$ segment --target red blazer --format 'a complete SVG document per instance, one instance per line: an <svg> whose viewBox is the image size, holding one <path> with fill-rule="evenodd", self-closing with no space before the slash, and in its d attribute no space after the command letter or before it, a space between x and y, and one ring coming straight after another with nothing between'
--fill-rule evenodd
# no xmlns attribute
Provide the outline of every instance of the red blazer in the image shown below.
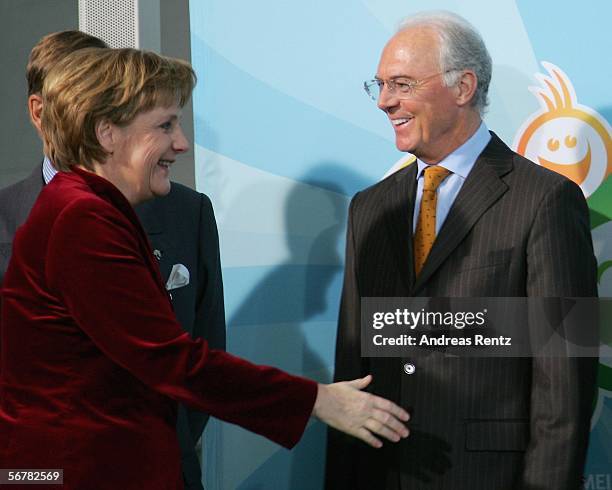
<svg viewBox="0 0 612 490"><path fill-rule="evenodd" d="M130 204L111 183L91 173L76 169L70 173L60 173L41 193L26 223L16 233L13 255L4 280L0 348L0 468L63 468L65 489L179 489L183 488L175 423L177 401L260 434L289 448L299 440L312 410L317 390L315 382L289 375L271 367L256 366L224 352L209 349L205 340L192 340L176 320L146 236Z"/></svg>

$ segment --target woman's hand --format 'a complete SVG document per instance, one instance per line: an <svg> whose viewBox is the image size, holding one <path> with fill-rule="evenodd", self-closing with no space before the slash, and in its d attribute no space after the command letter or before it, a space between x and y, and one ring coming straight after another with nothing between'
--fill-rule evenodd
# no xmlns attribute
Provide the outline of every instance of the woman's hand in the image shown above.
<svg viewBox="0 0 612 490"><path fill-rule="evenodd" d="M314 406L312 415L334 428L360 439L376 448L380 448L382 443L374 434L381 436L391 441L396 442L408 436L409 432L403 422L409 421L409 414L400 407L388 400L362 391L372 381L372 376L368 375L364 378L330 384L319 384L317 397Z"/></svg>

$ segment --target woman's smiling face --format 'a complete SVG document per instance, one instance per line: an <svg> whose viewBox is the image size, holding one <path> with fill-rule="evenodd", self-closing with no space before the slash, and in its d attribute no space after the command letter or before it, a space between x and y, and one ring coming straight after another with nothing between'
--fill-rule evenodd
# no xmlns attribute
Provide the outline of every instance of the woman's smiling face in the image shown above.
<svg viewBox="0 0 612 490"><path fill-rule="evenodd" d="M178 154L186 152L190 147L180 125L180 108L176 104L169 107L158 107L139 114L126 126L117 126L110 124L108 129L111 139L109 148L112 152L101 167L103 175L119 188L131 204L135 205L154 197L166 195L170 190L170 167L174 162Z"/></svg>

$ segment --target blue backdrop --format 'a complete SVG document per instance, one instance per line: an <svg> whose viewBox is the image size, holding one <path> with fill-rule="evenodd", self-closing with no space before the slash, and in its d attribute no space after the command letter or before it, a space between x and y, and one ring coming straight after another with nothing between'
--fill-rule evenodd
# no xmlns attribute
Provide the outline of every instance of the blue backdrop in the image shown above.
<svg viewBox="0 0 612 490"><path fill-rule="evenodd" d="M351 195L374 182L407 157L395 150L393 133L384 114L364 95L362 81L373 77L381 50L402 17L423 9L448 9L463 15L480 30L495 61L490 104L485 123L507 142L532 159L547 154L541 164L554 165L581 184L591 206L595 246L600 266L600 294L612 297L612 200L608 176L611 166L609 81L612 74L608 33L612 4L603 0L581 5L568 1L499 0L494 4L475 0L352 0L296 2L281 1L191 0L192 60L200 81L194 95L197 188L212 198L219 224L228 322L228 350L257 362L270 364L323 381L331 380L342 267L346 213ZM322 484L325 431L320 424L312 422L300 444L291 452L236 427L213 421L207 429L205 459L207 489L319 489ZM612 489L612 349L604 344L598 402L595 408L586 489ZM572 145L551 156L548 141L569 131L579 136ZM580 161L589 140L592 159L587 167L566 164ZM604 343L610 343L611 335L604 333Z"/></svg>

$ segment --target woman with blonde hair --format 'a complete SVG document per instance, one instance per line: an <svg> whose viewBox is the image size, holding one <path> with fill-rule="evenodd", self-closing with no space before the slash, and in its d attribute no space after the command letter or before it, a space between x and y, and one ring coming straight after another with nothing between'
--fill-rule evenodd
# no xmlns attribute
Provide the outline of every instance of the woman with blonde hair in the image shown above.
<svg viewBox="0 0 612 490"><path fill-rule="evenodd" d="M12 258L4 280L1 332L0 387L0 465L4 468L62 468L64 489L181 489L182 483L175 427L176 400L258 433L289 448L298 442L311 415L378 448L381 436L395 442L409 434L403 423L409 414L391 402L363 392L371 377L326 386L270 367L258 366L224 352L209 349L205 340L193 340L179 327L145 234L131 206L170 192L169 173L177 155L190 148L180 127L181 110L196 83L193 69L185 62L137 50L83 49L71 54L48 74L43 91L42 128L46 153L61 172L43 190L23 227L16 234Z"/></svg>

